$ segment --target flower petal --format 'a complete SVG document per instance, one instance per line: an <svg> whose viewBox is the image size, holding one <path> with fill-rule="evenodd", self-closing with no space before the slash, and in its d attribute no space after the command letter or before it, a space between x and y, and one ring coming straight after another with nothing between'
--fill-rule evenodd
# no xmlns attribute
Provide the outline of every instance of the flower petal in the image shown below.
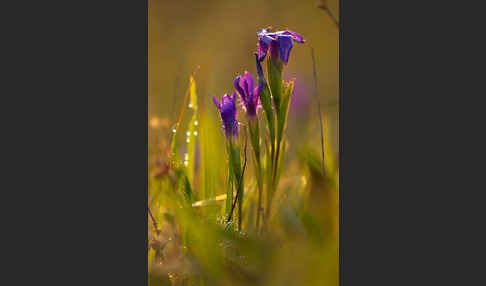
<svg viewBox="0 0 486 286"><path fill-rule="evenodd" d="M263 61L267 54L268 50L268 45L269 44L265 43L261 38L258 43L258 59L260 62Z"/></svg>
<svg viewBox="0 0 486 286"><path fill-rule="evenodd" d="M223 97L220 103L217 98L213 96L213 100L219 110L221 119L223 124L223 129L227 138L235 136L238 137L238 124L236 120L236 116L237 110L235 105L236 97L235 93L233 91L233 96L231 97L226 93Z"/></svg>
<svg viewBox="0 0 486 286"><path fill-rule="evenodd" d="M283 35L287 35L291 36L293 40L299 43L305 43L305 41L301 35L295 32L289 31L287 30L282 32Z"/></svg>
<svg viewBox="0 0 486 286"><path fill-rule="evenodd" d="M259 40L261 40L265 43L268 44L272 41L276 40L277 33L271 33L267 30L265 29L261 29L263 30L259 30L257 33Z"/></svg>
<svg viewBox="0 0 486 286"><path fill-rule="evenodd" d="M227 103L231 103L231 99L229 95L227 94L225 94L222 98L221 103L221 107L224 107Z"/></svg>
<svg viewBox="0 0 486 286"><path fill-rule="evenodd" d="M246 71L242 79L240 79L240 84L241 86L243 80L243 87L244 87L247 94L246 93L247 98L253 90L254 86L253 76L249 73Z"/></svg>
<svg viewBox="0 0 486 286"><path fill-rule="evenodd" d="M257 36L262 37L268 33L267 29L262 29L257 31Z"/></svg>
<svg viewBox="0 0 486 286"><path fill-rule="evenodd" d="M290 52L293 46L291 36L281 35L278 38L278 42L280 53L281 58L284 63L287 64L288 62Z"/></svg>
<svg viewBox="0 0 486 286"><path fill-rule="evenodd" d="M258 98L261 91L263 87L264 82L260 82L260 84L259 85L255 87L254 91L253 95L254 93L254 96Z"/></svg>
<svg viewBox="0 0 486 286"><path fill-rule="evenodd" d="M240 84L241 76L238 75L235 79L234 82L234 87L238 93L242 98L245 102L246 98L246 95Z"/></svg>

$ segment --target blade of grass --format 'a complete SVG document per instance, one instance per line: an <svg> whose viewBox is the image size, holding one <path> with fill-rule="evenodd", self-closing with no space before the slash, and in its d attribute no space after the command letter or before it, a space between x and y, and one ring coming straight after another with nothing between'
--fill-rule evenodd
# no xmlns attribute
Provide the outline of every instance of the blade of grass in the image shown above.
<svg viewBox="0 0 486 286"><path fill-rule="evenodd" d="M325 158L324 153L325 155L324 146L323 125L322 120L322 116L321 112L319 96L318 87L317 77L316 68L315 62L314 51L313 47L311 47L311 51L313 67L314 87L314 94L316 99L318 112L318 116L320 125L321 145L322 165L322 171L324 175L325 173Z"/></svg>
<svg viewBox="0 0 486 286"><path fill-rule="evenodd" d="M190 94L191 88L191 83L186 91L183 104L181 108L177 122L172 131L171 146L171 159L172 163L179 164L181 163L179 156L175 156L177 153L177 137L178 131L187 102L187 100ZM190 78L194 78L200 66L198 66Z"/></svg>
<svg viewBox="0 0 486 286"><path fill-rule="evenodd" d="M183 105L182 106L181 111L180 111L177 123L176 128L178 127L181 121L183 113L185 109L186 103L187 105L187 100L190 94L191 89L191 85L190 84L188 88L186 91ZM199 65L193 73L191 77L192 78L194 78L197 72L200 67ZM191 79L190 80L191 82Z"/></svg>
<svg viewBox="0 0 486 286"><path fill-rule="evenodd" d="M187 171L187 175L190 183L194 186L194 180L195 154L197 134L196 128L197 130L198 110L197 98L196 89L196 83L192 75L190 78L190 84L189 88L190 92L189 108L193 110L193 114L190 122L189 123L188 130L186 134L187 136L186 143L187 141L187 157L183 159L185 160L184 164L186 165Z"/></svg>

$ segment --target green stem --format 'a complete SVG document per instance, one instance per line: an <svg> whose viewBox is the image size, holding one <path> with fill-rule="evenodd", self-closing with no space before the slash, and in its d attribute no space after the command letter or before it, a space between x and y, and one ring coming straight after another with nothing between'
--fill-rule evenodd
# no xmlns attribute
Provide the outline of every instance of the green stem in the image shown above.
<svg viewBox="0 0 486 286"><path fill-rule="evenodd" d="M232 168L230 163L228 170L228 182L227 186L226 209L226 214L228 217L231 210L231 206L233 199L233 173Z"/></svg>
<svg viewBox="0 0 486 286"><path fill-rule="evenodd" d="M247 144L247 138L245 134L244 157L244 162L242 170L241 168L240 153L240 149L234 145L237 142L230 141L229 143L230 163L232 166L234 173L234 178L237 179L237 191L236 198L233 204L227 220L227 224L231 220L234 209L237 202L238 204L238 231L242 231L242 215L243 193L244 188L243 181L243 176L246 168L247 160L246 154Z"/></svg>
<svg viewBox="0 0 486 286"><path fill-rule="evenodd" d="M257 210L256 227L258 231L258 229L260 225L260 220L262 208L262 201L263 183L261 171L262 169L261 167L261 163L258 161L256 164L257 181L258 187L258 195Z"/></svg>
<svg viewBox="0 0 486 286"><path fill-rule="evenodd" d="M270 190L269 199L267 203L267 216L266 214L267 220L271 217L270 216L273 198L278 186L277 174L278 164L280 153L280 141L281 140L277 139L275 157L274 155L274 160L272 160L272 175L271 186Z"/></svg>
<svg viewBox="0 0 486 286"><path fill-rule="evenodd" d="M243 193L242 189L243 187L243 179L241 179L241 183L239 188L238 189L237 193L238 207L238 231L242 231L242 211Z"/></svg>
<svg viewBox="0 0 486 286"><path fill-rule="evenodd" d="M273 176L272 176L275 186L275 190L277 187L277 185L278 183L276 179L277 179L277 175L280 151L280 142L281 144L280 140L278 140L277 145L275 157L274 167L273 172Z"/></svg>
<svg viewBox="0 0 486 286"><path fill-rule="evenodd" d="M248 118L248 127L251 139L252 146L254 153L254 159L255 173L257 178L258 192L257 214L256 221L256 228L258 229L260 224L261 210L262 206L261 205L263 186L262 176L261 172L262 172L260 156L260 144L259 125L258 118Z"/></svg>

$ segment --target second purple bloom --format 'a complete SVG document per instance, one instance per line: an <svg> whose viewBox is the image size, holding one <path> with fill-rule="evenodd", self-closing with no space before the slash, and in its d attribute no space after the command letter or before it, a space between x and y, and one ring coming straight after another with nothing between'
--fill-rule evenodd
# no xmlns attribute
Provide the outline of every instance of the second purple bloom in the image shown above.
<svg viewBox="0 0 486 286"><path fill-rule="evenodd" d="M253 118L256 116L259 105L259 94L262 88L263 84L262 82L258 86L254 87L254 82L253 78L251 74L247 72L242 76L238 75L234 81L234 86L236 90L239 95L247 114L248 118Z"/></svg>

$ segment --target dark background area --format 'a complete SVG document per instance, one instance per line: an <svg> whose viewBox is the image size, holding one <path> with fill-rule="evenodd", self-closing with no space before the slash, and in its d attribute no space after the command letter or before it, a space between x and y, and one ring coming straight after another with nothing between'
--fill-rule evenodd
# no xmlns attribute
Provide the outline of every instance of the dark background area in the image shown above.
<svg viewBox="0 0 486 286"><path fill-rule="evenodd" d="M45 282L54 285L81 283L109 285L118 284L144 285L147 277L146 221L147 105L147 5L144 1L120 2L86 1L82 3L2 3L11 6L3 8L6 32L3 68L7 71L3 86L3 162L7 167L2 182L4 258L7 262L3 277L5 285ZM341 281L341 285L390 285L452 282L472 284L478 264L469 257L478 253L470 229L480 230L481 221L471 221L482 216L468 213L481 209L472 193L481 193L471 174L457 169L469 170L470 160L478 157L479 147L470 153L451 156L451 150L471 151L470 140L459 138L451 140L451 129L469 131L472 122L463 119L482 114L466 99L467 108L458 108L457 94L460 89L476 97L478 92L467 78L469 64L478 62L463 41L453 42L456 36L480 39L467 24L482 18L471 14L482 10L464 6L407 2L345 1L341 5L340 20L345 30L341 29L339 79L345 88L340 89L340 115L341 211ZM414 94L419 100L396 99L399 91L403 94ZM462 66L454 66L455 73L448 71L451 58Z"/></svg>

